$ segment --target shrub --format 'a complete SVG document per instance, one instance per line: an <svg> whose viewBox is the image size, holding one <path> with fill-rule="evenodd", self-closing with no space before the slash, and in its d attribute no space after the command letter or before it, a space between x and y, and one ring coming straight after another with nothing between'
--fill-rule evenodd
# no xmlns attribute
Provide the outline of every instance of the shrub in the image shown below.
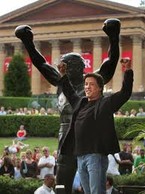
<svg viewBox="0 0 145 194"><path fill-rule="evenodd" d="M134 130L135 125L139 127L139 126L143 126L143 125L145 121L145 117L122 117L118 118L115 118L115 123L117 135L120 140L125 139L127 140L132 139L137 135L139 134L137 132L133 134L132 134L129 136L124 137L124 133L125 134L132 130L133 128Z"/></svg>
<svg viewBox="0 0 145 194"><path fill-rule="evenodd" d="M23 179L15 180L9 177L1 176L0 177L0 193L9 194L34 194L34 192L38 187L42 185L42 181L41 181L37 179L32 179L26 180L28 179Z"/></svg>
<svg viewBox="0 0 145 194"><path fill-rule="evenodd" d="M59 125L59 116L27 116L7 115L5 116L0 116L0 121L1 125L0 130L0 135L1 137L5 137L16 136L17 129L18 129L21 124L23 124L27 130L29 136L44 137L57 137L60 123Z"/></svg>
<svg viewBox="0 0 145 194"><path fill-rule="evenodd" d="M145 174L141 175L133 174L128 174L130 175L125 175L115 176L113 177L114 181L114 186L119 188L120 186L120 188L124 186L135 186L133 187L127 188L127 187L123 189L125 193L126 194L138 194L142 191L144 190ZM143 186L143 188L137 188L137 186Z"/></svg>
<svg viewBox="0 0 145 194"><path fill-rule="evenodd" d="M39 187L42 185L42 180L34 179L23 179L15 180L6 176L0 176L0 193L9 194L34 194L34 191ZM133 186L137 185L140 186L144 186L145 179L145 175L141 175L131 174L129 175L113 176L114 182L114 186L117 187L121 186L122 185L128 185ZM138 194L139 192L139 190L135 189L131 190L129 190L125 191L125 194Z"/></svg>
<svg viewBox="0 0 145 194"><path fill-rule="evenodd" d="M7 96L31 96L31 89L30 78L28 74L27 65L25 64L24 57L22 55L18 54L13 57L11 62L10 63L8 70L4 77L4 95Z"/></svg>

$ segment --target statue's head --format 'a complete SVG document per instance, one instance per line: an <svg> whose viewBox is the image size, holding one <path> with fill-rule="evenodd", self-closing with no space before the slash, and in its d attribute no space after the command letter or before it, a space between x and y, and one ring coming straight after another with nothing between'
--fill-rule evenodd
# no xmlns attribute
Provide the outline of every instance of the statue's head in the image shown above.
<svg viewBox="0 0 145 194"><path fill-rule="evenodd" d="M61 59L60 57L60 61L61 61L67 64L67 73L70 78L70 79L74 79L78 77L78 76L81 77L83 76L85 65L83 57L80 54L72 52L70 53L69 53L62 55Z"/></svg>

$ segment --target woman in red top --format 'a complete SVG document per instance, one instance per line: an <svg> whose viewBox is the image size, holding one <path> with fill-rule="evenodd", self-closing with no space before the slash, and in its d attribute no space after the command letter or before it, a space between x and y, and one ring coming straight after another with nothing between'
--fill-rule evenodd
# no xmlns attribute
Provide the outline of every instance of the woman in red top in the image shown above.
<svg viewBox="0 0 145 194"><path fill-rule="evenodd" d="M22 140L26 139L27 132L26 131L24 128L24 125L20 125L20 127L18 131L17 132L17 140Z"/></svg>

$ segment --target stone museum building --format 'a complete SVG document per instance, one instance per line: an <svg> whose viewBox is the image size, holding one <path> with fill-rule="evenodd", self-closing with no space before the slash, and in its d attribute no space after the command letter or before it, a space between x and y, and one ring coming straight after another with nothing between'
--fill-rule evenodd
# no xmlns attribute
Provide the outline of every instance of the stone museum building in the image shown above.
<svg viewBox="0 0 145 194"><path fill-rule="evenodd" d="M28 55L28 54L20 40L15 37L14 31L17 26L25 24L31 26L34 34L34 41L37 49L41 52L48 62L50 64L55 67L59 61L60 55L70 52L78 52L85 58L85 72L92 72L99 68L103 60L107 57L108 43L108 36L103 32L102 27L104 21L109 18L118 18L121 22L120 45L120 59L123 57L130 57L132 61L132 65L134 72L134 85L133 92L143 92L145 88L145 10L142 8L138 8L104 0L90 0L92 1L84 0L40 0L35 2L0 17L0 96L2 96L4 75L8 70L9 64L13 56L17 53L22 53L28 66L28 71L31 78L31 86L33 94L41 94L47 91L51 93L56 93L56 88L50 85L33 65ZM105 92L115 91L120 89L123 75L123 68L119 62L114 77L105 87Z"/></svg>

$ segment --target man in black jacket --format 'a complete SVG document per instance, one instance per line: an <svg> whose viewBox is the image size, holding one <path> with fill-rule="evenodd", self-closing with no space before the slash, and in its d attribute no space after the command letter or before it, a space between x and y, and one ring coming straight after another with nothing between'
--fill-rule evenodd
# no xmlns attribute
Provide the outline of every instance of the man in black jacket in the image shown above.
<svg viewBox="0 0 145 194"><path fill-rule="evenodd" d="M58 106L60 113L60 125L59 138L58 153L57 170L56 179L56 183L61 185L65 185L66 194L71 194L73 181L76 171L77 167L76 158L72 153L66 154L60 154L63 141L69 127L72 115L72 109L69 103L64 95L62 91L62 87L60 81L61 76L57 70L53 66L48 64L46 60L36 48L33 42L33 34L30 26L23 25L17 27L15 31L16 36L22 41L34 65L42 74L46 79L49 82L53 85L58 87ZM109 42L108 59L101 64L101 68L95 71L103 77L105 84L109 82L112 78L114 74L119 57L119 44L120 22L118 19L109 19L104 22L103 30L109 38ZM80 54L74 53L69 53L63 55L60 60L67 64L67 74L73 86L79 95L84 95L83 80L83 73L85 65L84 60Z"/></svg>
<svg viewBox="0 0 145 194"><path fill-rule="evenodd" d="M88 194L106 194L106 173L108 165L108 161L107 154L114 154L120 152L119 144L116 133L115 129L114 120L114 114L123 104L127 102L130 97L132 92L133 82L133 73L130 62L126 63L125 66L126 70L124 74L124 79L122 84L122 88L117 92L109 96L105 97L103 95L103 90L104 84L102 76L98 74L90 73L86 74L84 80L84 84L85 96L81 97L76 93L66 73L67 72L67 68L66 64L62 62L57 66L62 76L61 83L63 92L67 98L73 109L73 113L71 123L69 129L66 134L61 148L61 153L68 155L73 153L77 158L78 169L80 176L82 185L85 193Z"/></svg>

